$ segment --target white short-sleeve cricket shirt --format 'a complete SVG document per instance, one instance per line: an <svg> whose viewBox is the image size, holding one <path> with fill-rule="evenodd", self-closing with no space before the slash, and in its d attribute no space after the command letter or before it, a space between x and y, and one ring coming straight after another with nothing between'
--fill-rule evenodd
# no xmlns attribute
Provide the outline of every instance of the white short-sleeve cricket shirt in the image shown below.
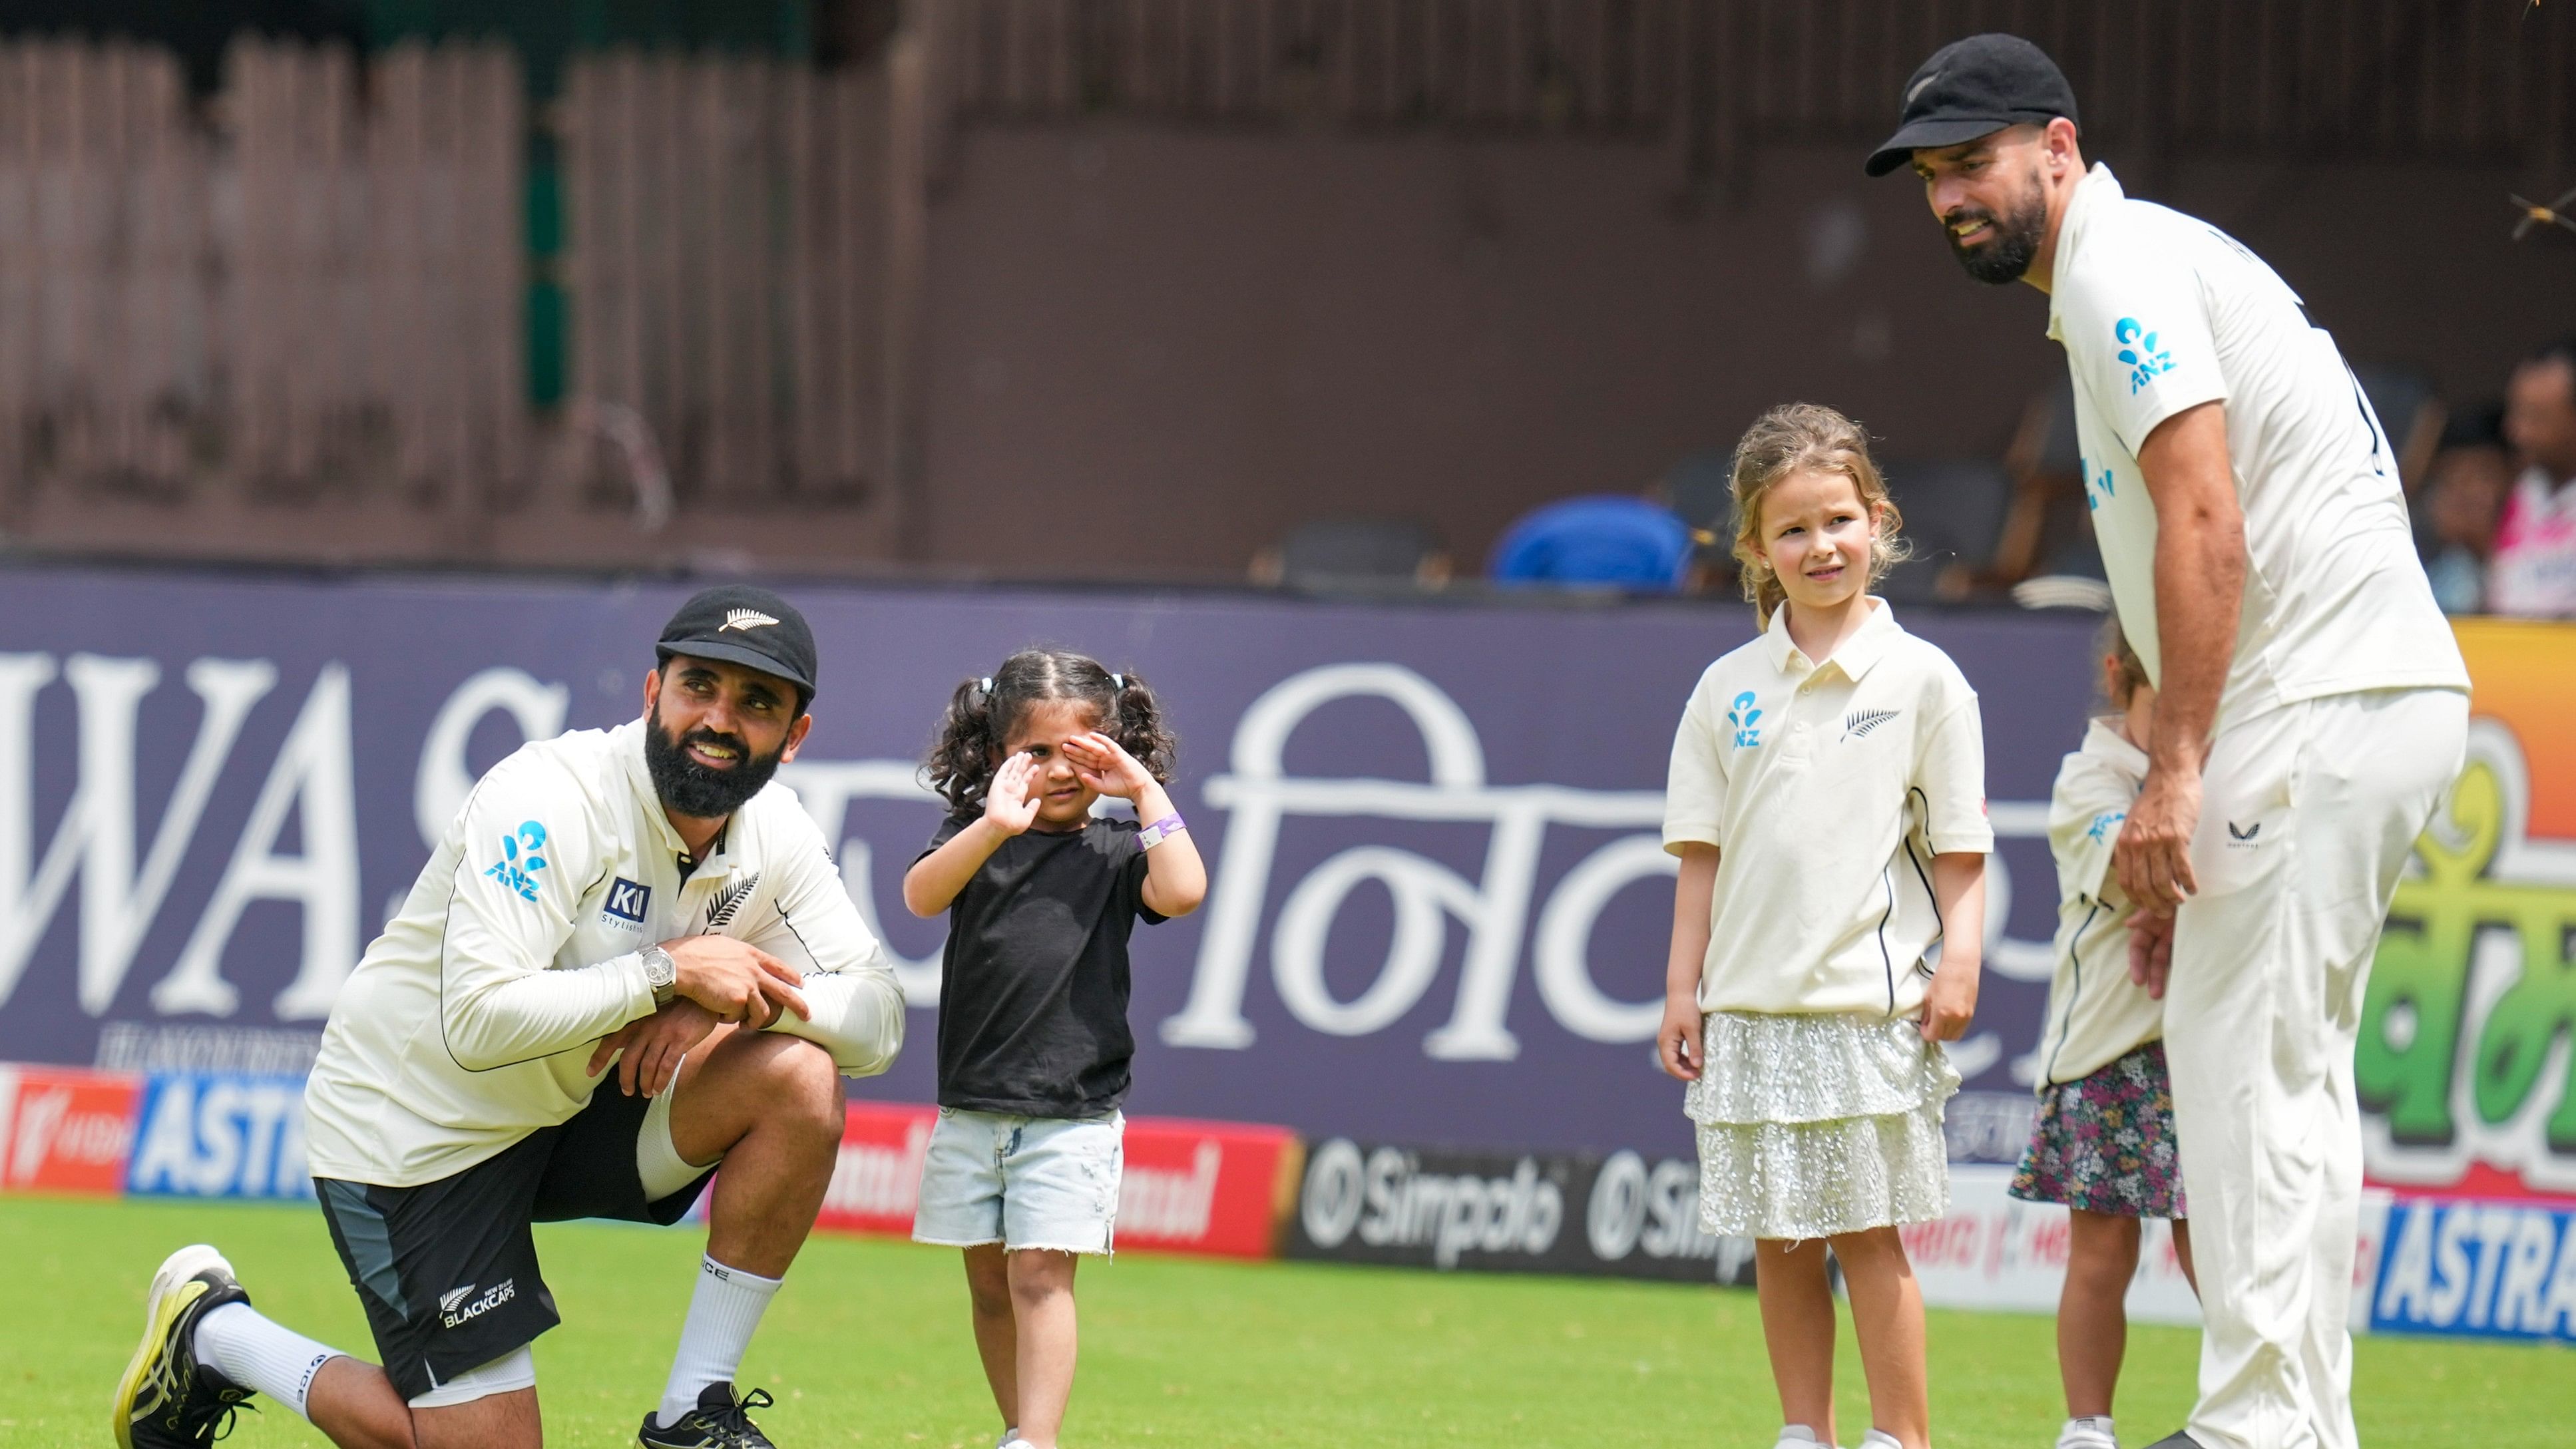
<svg viewBox="0 0 2576 1449"><path fill-rule="evenodd" d="M2160 423L2203 402L2224 403L2228 449L2244 517L2248 566L2235 656L2219 707L2221 725L2284 703L2375 688L2468 688L2466 668L2416 555L2393 449L2332 337L2313 322L2297 295L2255 254L2205 221L2125 196L2107 167L2097 165L2075 188L2059 230L2048 335L2062 343L2073 379L2084 484L2118 614L2152 681L2163 679L2152 576L2157 525L2136 455Z"/></svg>
<svg viewBox="0 0 2576 1449"><path fill-rule="evenodd" d="M2052 792L2047 828L2060 890L2059 923L2054 942L2056 960L2038 1052L2036 1085L2074 1082L2163 1034L2162 1004L2128 978L2128 925L2134 911L2111 874L2114 846L2148 768L2148 756L2103 718L2092 721L2080 748L2064 758Z"/></svg>
<svg viewBox="0 0 2576 1449"><path fill-rule="evenodd" d="M1722 657L1706 670L1688 701L1672 750L1663 835L1670 851L1695 841L1721 850L1698 1002L1704 1012L1913 1014L1921 1004L1940 923L1930 875L1934 853L1990 852L1993 836L1985 812L1981 723L1975 693L1946 653L1901 628L1885 601L1872 599L1869 620L1820 665L1790 641L1784 607L1764 635Z"/></svg>

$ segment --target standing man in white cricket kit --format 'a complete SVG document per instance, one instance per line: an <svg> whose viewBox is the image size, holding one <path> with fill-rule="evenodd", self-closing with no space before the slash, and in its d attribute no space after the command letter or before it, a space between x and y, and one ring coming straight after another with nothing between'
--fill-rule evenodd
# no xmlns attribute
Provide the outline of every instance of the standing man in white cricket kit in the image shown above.
<svg viewBox="0 0 2576 1449"><path fill-rule="evenodd" d="M645 1449L759 1449L770 1444L745 1414L768 1395L736 1396L732 1382L756 1325L817 1216L843 1131L841 1076L883 1072L900 1048L905 1006L882 949L863 924L815 826L772 775L807 735L816 669L814 641L799 612L767 590L727 585L693 596L663 629L639 720L525 745L482 778L395 917L358 965L335 1006L307 1090L309 1156L324 1217L368 1317L381 1368L267 1320L212 1246L185 1247L164 1263L149 1288L146 1333L117 1391L113 1424L121 1449L203 1449L255 1392L290 1407L345 1449L535 1449L541 1438L531 1341L560 1321L536 1256L531 1223L589 1216L674 1223L692 1207L719 1162L706 1250L662 1400L638 1430Z"/></svg>
<svg viewBox="0 0 2576 1449"><path fill-rule="evenodd" d="M1990 33L1945 46L1908 80L1899 129L1867 162L1873 176L1911 165L1963 266L1986 283L2027 282L2050 296L2049 335L2063 344L2075 389L2084 482L2120 620L2158 689L2146 779L2116 845L2115 869L2139 909L2131 972L2161 994L2205 1324L2197 1408L2160 1449L2351 1449L2349 1310L2363 1160L2351 1061L2366 976L2401 864L2463 760L2469 679L2414 552L2392 450L2334 342L2260 258L2203 221L2125 197L2107 167L2084 167L2071 88L2052 61L2028 41Z"/></svg>

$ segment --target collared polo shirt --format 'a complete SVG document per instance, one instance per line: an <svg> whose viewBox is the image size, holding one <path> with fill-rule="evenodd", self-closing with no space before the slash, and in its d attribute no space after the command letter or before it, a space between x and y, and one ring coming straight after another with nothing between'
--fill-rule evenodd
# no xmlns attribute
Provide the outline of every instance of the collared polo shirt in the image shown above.
<svg viewBox="0 0 2576 1449"><path fill-rule="evenodd" d="M2313 323L2300 299L2258 256L2204 221L2125 196L2107 167L2098 165L2077 184L2060 225L2047 335L2062 343L2073 380L2085 491L2119 618L2152 681L2163 680L2153 572L2157 521L2136 456L2160 423L2203 402L2224 402L2227 446L2244 517L2247 567L2235 655L2218 707L2221 726L2280 704L2359 690L2419 687L2468 689L2466 668L2417 557L2392 447L2331 335Z"/></svg>
<svg viewBox="0 0 2576 1449"><path fill-rule="evenodd" d="M811 1020L785 1015L770 1028L816 1040L850 1076L883 1072L901 1047L905 1005L883 950L861 919L815 826L789 790L773 781L733 814L708 856L691 864L651 782L641 719L607 731L578 731L521 747L481 779L392 921L366 952L336 1001L306 1090L308 1153L315 1176L407 1188L451 1176L582 1110L599 1080L586 1070L597 1039L656 1008L638 953L645 944L715 933L739 938L800 970Z"/></svg>
<svg viewBox="0 0 2576 1449"><path fill-rule="evenodd" d="M1909 1015L1920 1008L1941 926L1930 874L1933 854L1990 852L1993 838L1985 813L1981 722L1975 693L1945 652L1901 628L1885 601L1873 598L1868 620L1823 663L1812 662L1791 640L1783 607L1764 635L1718 659L1704 672L1687 705L1672 748L1663 836L1668 851L1697 842L1720 850L1698 1001L1703 1011Z"/></svg>
<svg viewBox="0 0 2576 1449"><path fill-rule="evenodd" d="M2148 756L2119 733L2112 719L2093 720L2079 749L2063 759L2052 793L2047 827L2060 887L2059 925L2054 939L2056 962L2037 1059L2037 1086L2077 1081L2162 1034L2162 1004L2128 978L2128 925L2134 911L2111 874L2114 846L2148 769Z"/></svg>

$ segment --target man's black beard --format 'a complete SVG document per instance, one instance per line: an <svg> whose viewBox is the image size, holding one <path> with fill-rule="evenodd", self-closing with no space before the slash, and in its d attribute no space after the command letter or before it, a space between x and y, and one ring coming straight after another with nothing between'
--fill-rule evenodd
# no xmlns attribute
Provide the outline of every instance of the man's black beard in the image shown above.
<svg viewBox="0 0 2576 1449"><path fill-rule="evenodd" d="M662 723L657 709L648 720L645 747L648 769L662 804L671 814L704 819L727 817L769 783L782 759L784 747L764 758L754 756L740 738L698 727L674 741ZM730 769L711 768L685 754L685 747L693 742L726 747L736 751L738 763Z"/></svg>
<svg viewBox="0 0 2576 1449"><path fill-rule="evenodd" d="M1957 259L1973 279L1997 286L2022 280L2041 246L2047 222L2046 199L2035 179L2023 203L2007 217L1999 217L1980 208L1960 207L1944 218L1944 228ZM1994 234L1991 240L1974 250L1961 247L1953 227L1960 221L1989 221Z"/></svg>

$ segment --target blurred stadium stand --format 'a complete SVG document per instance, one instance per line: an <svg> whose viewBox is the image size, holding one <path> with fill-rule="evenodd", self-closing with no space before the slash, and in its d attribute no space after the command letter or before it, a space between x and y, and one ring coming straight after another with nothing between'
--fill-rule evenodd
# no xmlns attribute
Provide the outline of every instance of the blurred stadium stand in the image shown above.
<svg viewBox="0 0 2576 1449"><path fill-rule="evenodd" d="M1256 555L1251 572L1253 582L1301 590L1327 592L1400 592L1443 587L1449 580L1453 564L1430 529L1416 521L1386 518L1340 518L1318 520L1298 526L1276 545Z"/></svg>
<svg viewBox="0 0 2576 1449"><path fill-rule="evenodd" d="M460 0L118 4L0 11L0 533L16 552L631 568L762 566L1220 578L1306 521L1380 514L1421 518L1474 557L1519 513L1726 443L1757 408L1793 392L1847 406L1904 457L2004 457L2013 488L1991 548L1974 518L1940 521L1950 591L1988 597L2029 576L2082 568L2090 540L2058 459L2019 447L2013 408L2058 368L2028 305L1964 290L1904 182L1867 187L1855 166L1920 56L1965 30L2008 24L2053 51L2083 100L2086 144L2140 190L2212 216L2294 275L2353 355L2419 358L2412 377L2364 377L2392 434L2438 435L2436 384L2479 395L2555 321L2531 305L2571 262L2557 240L2507 247L2500 196L2562 178L2576 161L2576 8L2415 0L1885 5L1878 0L915 0L628 5ZM1806 217L1833 218L1839 262L1807 255Z"/></svg>
<svg viewBox="0 0 2576 1449"><path fill-rule="evenodd" d="M1989 566L2002 530L2014 483L2000 462L1970 459L1916 462L1894 459L1883 464L1888 486L1903 518L1903 533L1912 546L1909 559L1892 570L1879 591L1894 603L1917 603L1965 600Z"/></svg>

